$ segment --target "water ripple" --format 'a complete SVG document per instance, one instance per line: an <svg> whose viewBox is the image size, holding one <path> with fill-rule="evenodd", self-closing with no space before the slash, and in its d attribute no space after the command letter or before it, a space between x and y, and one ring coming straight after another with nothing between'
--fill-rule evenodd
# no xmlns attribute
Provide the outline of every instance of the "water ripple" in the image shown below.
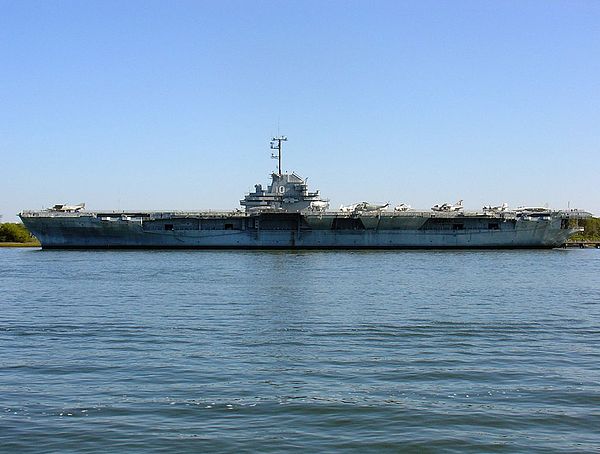
<svg viewBox="0 0 600 454"><path fill-rule="evenodd" d="M0 250L0 346L0 447L7 452L87 452L309 451L470 452L592 452L600 447L600 376L597 371L600 360L600 255L595 251L331 252L45 251Z"/></svg>

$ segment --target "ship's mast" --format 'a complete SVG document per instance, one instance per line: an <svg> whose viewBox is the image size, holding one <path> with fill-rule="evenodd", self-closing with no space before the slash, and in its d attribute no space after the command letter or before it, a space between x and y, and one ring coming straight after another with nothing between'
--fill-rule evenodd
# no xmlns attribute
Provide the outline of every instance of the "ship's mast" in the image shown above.
<svg viewBox="0 0 600 454"><path fill-rule="evenodd" d="M277 137L273 137L270 143L271 150L277 150L277 154L272 154L272 158L278 159L278 175L281 176L282 174L282 168L281 164L282 158L282 142L287 141L287 136L279 136Z"/></svg>

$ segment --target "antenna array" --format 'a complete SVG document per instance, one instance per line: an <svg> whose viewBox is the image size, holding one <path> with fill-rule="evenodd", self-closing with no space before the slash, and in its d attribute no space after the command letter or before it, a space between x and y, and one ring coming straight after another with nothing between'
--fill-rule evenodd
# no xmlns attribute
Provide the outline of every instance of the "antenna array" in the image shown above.
<svg viewBox="0 0 600 454"><path fill-rule="evenodd" d="M277 150L277 152L272 154L272 159L278 159L278 175L281 176L282 174L282 167L281 163L282 159L282 142L287 141L287 136L279 136L271 138L270 147L273 150Z"/></svg>

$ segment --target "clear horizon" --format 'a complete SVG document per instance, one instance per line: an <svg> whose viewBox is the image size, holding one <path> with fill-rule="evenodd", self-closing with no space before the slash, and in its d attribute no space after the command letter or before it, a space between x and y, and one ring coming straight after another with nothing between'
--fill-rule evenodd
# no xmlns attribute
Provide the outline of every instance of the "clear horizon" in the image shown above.
<svg viewBox="0 0 600 454"><path fill-rule="evenodd" d="M279 132L288 136L283 159L284 170L297 172L331 201L332 208L365 200L375 203L407 204L426 209L437 203L463 201L467 209L479 209L484 205L548 205L554 208L581 208L600 215L600 200L594 185L600 162L600 1L414 2L221 2L26 2L0 1L0 157L1 222L15 222L18 211L85 201L87 209L161 209L184 210L237 208L245 193L258 183L265 185L277 162L270 159L269 138Z"/></svg>

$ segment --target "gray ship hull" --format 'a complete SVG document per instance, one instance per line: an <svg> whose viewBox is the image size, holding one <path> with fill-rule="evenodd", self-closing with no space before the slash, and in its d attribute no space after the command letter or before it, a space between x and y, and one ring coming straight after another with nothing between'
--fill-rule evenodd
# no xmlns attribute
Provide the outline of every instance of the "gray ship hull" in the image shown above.
<svg viewBox="0 0 600 454"><path fill-rule="evenodd" d="M340 249L479 248L558 248L580 229L570 227L567 216L559 214L534 218L527 218L501 215L461 214L436 215L431 213L384 213L358 216L339 213L316 214L276 213L250 215L236 212L221 214L198 213L71 213L26 212L19 214L26 226L40 241L43 248L95 248L236 249Z"/></svg>
<svg viewBox="0 0 600 454"><path fill-rule="evenodd" d="M339 211L328 212L329 201L321 198L319 191L309 191L306 180L294 173L283 173L281 163L282 143L288 140L285 136L273 137L270 145L278 161L278 173L271 173L271 184L264 188L260 183L239 202L245 211L215 212L85 212L85 204L74 205L58 204L47 210L21 212L20 216L24 224L39 240L43 248L133 248L323 249L484 248L552 248L562 246L570 236L580 230L573 221L589 214L574 210L566 212L537 207L521 208L509 212L507 203L497 207L484 207L483 212L465 212L461 201L454 205L446 203L434 205L431 212L411 210L408 205L402 204L388 212L389 203L381 205L364 202L340 207Z"/></svg>

